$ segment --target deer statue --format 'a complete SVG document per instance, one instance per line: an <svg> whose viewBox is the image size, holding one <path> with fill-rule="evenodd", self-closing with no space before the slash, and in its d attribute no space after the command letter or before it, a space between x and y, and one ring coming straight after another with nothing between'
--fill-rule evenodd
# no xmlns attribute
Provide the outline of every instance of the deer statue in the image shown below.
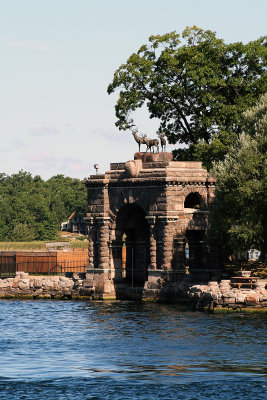
<svg viewBox="0 0 267 400"><path fill-rule="evenodd" d="M137 135L138 130L136 129L130 129L133 135L135 140L137 143L139 147L139 151L140 153L140 148L141 144L145 144L144 139L145 135L141 136L141 137Z"/></svg>
<svg viewBox="0 0 267 400"><path fill-rule="evenodd" d="M164 135L165 134L159 131L158 134L159 140L160 138L162 152L165 152L166 148L166 139Z"/></svg>
<svg viewBox="0 0 267 400"><path fill-rule="evenodd" d="M146 151L147 153L148 149L149 149L151 153L151 149L153 149L153 154L154 152L154 147L158 148L157 149L157 152L159 152L159 140L157 139L150 139L146 137L143 137L144 142L146 145L147 146Z"/></svg>

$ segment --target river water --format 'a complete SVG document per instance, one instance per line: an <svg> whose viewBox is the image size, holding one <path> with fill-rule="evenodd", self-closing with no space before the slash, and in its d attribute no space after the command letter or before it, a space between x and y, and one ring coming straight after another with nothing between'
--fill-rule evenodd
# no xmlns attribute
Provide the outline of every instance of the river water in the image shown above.
<svg viewBox="0 0 267 400"><path fill-rule="evenodd" d="M137 399L174 399L193 400L212 399L221 400L246 399L267 399L266 330L267 315L259 314L208 314L179 309L177 305L168 305L126 302L33 301L2 301L0 303L0 399L60 400Z"/></svg>

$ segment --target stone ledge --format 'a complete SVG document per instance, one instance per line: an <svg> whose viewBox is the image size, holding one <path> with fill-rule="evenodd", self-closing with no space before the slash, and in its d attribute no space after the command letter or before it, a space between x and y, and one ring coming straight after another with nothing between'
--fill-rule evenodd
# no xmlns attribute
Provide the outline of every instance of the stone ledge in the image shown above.
<svg viewBox="0 0 267 400"><path fill-rule="evenodd" d="M136 152L134 155L134 160L142 160L143 163L165 162L169 162L173 160L173 154L168 152L153 153L141 152Z"/></svg>

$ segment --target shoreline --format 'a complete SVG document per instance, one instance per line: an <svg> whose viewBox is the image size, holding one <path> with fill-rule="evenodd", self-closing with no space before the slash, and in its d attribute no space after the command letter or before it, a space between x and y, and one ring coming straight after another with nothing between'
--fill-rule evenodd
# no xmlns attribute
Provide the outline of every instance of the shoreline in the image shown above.
<svg viewBox="0 0 267 400"><path fill-rule="evenodd" d="M251 307L245 306L241 307L221 307L223 308L216 307L212 309L208 307L196 308L190 303L185 304L184 300L181 302L178 300L162 300L149 300L145 299L141 300L124 299L124 300L115 298L95 299L90 296L63 297L58 296L54 297L51 297L44 295L37 298L29 295L22 295L18 296L12 295L0 295L0 301L8 301L12 300L17 301L17 300L22 301L57 301L61 302L63 301L92 302L124 302L138 302L159 304L170 305L179 305L179 310L188 311L192 311L205 313L212 314L239 314L243 313L250 314L267 314L267 307Z"/></svg>
<svg viewBox="0 0 267 400"><path fill-rule="evenodd" d="M95 293L94 288L87 286L86 280L76 276L69 278L62 276L43 276L30 275L24 272L17 272L15 278L0 279L0 300L60 300L95 301L130 301L177 304L188 309L212 313L243 312L267 312L267 299L266 280L258 280L254 289L248 288L232 288L230 280L214 281L209 282L205 285L192 283L186 279L168 287L168 283L163 289L151 291L141 288L135 296L132 291L119 293L115 296L105 296Z"/></svg>

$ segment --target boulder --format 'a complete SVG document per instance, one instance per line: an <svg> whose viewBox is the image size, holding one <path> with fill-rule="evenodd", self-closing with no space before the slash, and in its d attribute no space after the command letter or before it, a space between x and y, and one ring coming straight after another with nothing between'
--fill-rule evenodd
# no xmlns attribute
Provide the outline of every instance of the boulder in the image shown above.
<svg viewBox="0 0 267 400"><path fill-rule="evenodd" d="M246 296L245 300L245 304L251 306L253 306L257 304L258 303L257 299L258 301L256 294L250 294Z"/></svg>

